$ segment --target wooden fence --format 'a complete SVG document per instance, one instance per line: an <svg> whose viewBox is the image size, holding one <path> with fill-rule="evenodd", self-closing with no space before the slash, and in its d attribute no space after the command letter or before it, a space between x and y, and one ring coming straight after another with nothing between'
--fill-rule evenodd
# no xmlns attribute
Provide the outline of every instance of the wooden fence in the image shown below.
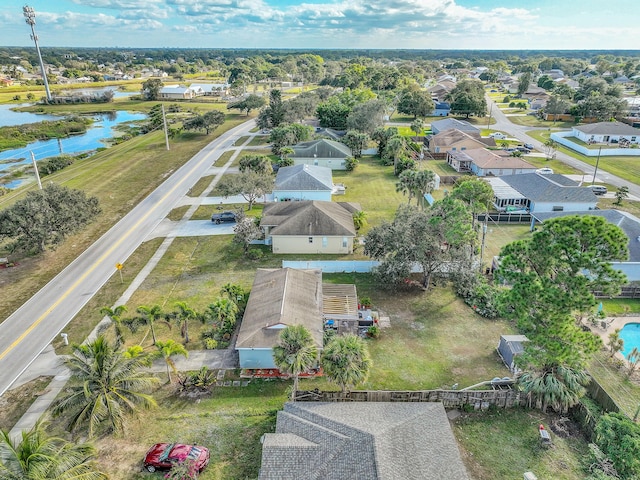
<svg viewBox="0 0 640 480"><path fill-rule="evenodd" d="M531 215L527 213L516 213L503 212L499 213L488 213L488 221L496 223L531 223ZM478 221L483 222L485 221L485 214L478 214Z"/></svg>
<svg viewBox="0 0 640 480"><path fill-rule="evenodd" d="M516 406L523 406L527 404L526 396L520 392L510 389L508 390L486 390L478 391L470 390L466 391L456 390L393 391L368 391L330 392L317 390L309 391L296 391L295 400L303 402L442 402L445 408L461 408L465 406L470 406L477 410L486 409L492 406L499 408L508 408Z"/></svg>
<svg viewBox="0 0 640 480"><path fill-rule="evenodd" d="M621 288L620 294L613 297L618 298L629 298L631 299L636 298L640 298L640 286L634 285L629 285ZM592 291L596 298L610 298L612 295L607 295L600 291Z"/></svg>

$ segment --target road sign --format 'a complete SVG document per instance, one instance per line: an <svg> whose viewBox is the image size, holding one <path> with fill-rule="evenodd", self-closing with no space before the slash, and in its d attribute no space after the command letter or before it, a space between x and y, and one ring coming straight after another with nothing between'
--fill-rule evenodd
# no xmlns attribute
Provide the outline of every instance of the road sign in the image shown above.
<svg viewBox="0 0 640 480"><path fill-rule="evenodd" d="M115 267L117 268L115 269L122 270L123 266L124 265L120 263L116 263Z"/></svg>

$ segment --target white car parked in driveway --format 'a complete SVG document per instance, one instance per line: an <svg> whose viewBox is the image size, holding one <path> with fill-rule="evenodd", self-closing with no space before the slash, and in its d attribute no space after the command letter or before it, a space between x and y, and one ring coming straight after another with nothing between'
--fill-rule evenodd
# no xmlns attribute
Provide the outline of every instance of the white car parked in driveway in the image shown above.
<svg viewBox="0 0 640 480"><path fill-rule="evenodd" d="M507 137L506 135L500 132L494 132L490 134L489 137L496 139L506 139Z"/></svg>

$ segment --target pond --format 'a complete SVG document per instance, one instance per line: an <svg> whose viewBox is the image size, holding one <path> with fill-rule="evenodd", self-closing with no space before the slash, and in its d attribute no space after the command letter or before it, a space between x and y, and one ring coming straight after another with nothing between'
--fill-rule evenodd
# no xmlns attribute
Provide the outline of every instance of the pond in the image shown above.
<svg viewBox="0 0 640 480"><path fill-rule="evenodd" d="M640 349L640 323L627 323L622 329L620 333L620 337L624 342L623 349L622 353L625 358L633 349L635 347Z"/></svg>
<svg viewBox="0 0 640 480"><path fill-rule="evenodd" d="M145 119L146 115L139 113L134 113L123 111L117 111L103 114L93 115L95 122L84 134L77 135L62 139L55 139L33 142L22 148L7 150L0 152L0 175L5 172L17 166L31 162L30 152L34 153L35 159L39 160L61 154L60 147L62 148L62 153L77 153L94 150L106 146L104 140L115 137L114 126ZM22 182L11 182L7 188L16 188Z"/></svg>
<svg viewBox="0 0 640 480"><path fill-rule="evenodd" d="M60 116L39 114L28 112L15 111L11 109L32 105L29 103L24 103L22 104L4 104L0 105L0 127L18 125L22 124L35 123L47 120L55 120L60 119Z"/></svg>

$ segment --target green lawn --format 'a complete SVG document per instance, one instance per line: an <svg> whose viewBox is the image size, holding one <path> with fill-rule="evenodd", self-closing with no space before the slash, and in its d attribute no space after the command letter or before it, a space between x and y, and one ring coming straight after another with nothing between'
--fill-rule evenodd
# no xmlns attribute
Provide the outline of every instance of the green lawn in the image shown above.
<svg viewBox="0 0 640 480"><path fill-rule="evenodd" d="M608 353L605 350L597 353L588 368L589 373L593 376L617 404L628 416L633 417L636 410L640 405L640 384L632 382L627 378L626 372L617 368L610 360Z"/></svg>
<svg viewBox="0 0 640 480"><path fill-rule="evenodd" d="M638 157L612 156L601 156L599 160L599 168L625 179L634 184L640 185L640 162ZM595 167L597 157L588 157L580 154L568 148L558 145L557 150ZM551 131L547 130L538 130L527 133L532 137L544 142L548 140Z"/></svg>

